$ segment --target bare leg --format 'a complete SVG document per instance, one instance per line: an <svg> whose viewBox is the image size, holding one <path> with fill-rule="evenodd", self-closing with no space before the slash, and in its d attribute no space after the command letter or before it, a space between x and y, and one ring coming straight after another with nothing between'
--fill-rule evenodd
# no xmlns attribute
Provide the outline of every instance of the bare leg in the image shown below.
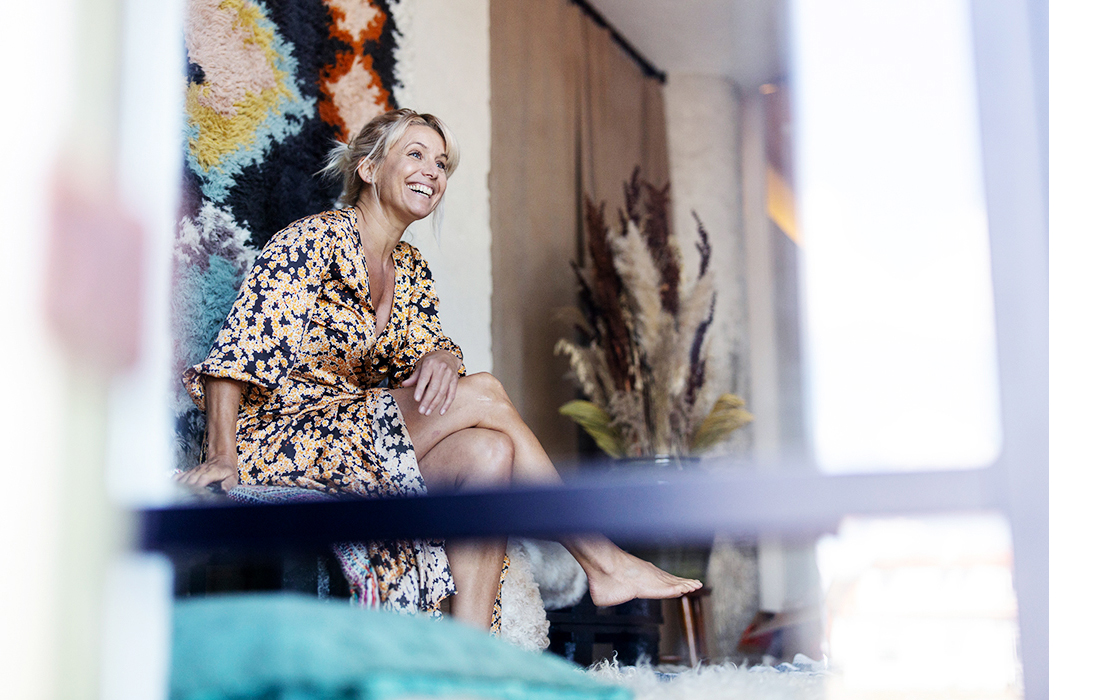
<svg viewBox="0 0 1100 700"><path fill-rule="evenodd" d="M502 432L467 427L442 439L418 459L420 470L430 492L507 485L511 479L514 458L511 442ZM489 629L498 591L506 544L505 538L478 540L447 540L446 549L457 591L451 601L451 613L454 618L484 629Z"/></svg>
<svg viewBox="0 0 1100 700"><path fill-rule="evenodd" d="M418 457L455 432L468 428L482 428L502 433L510 439L514 454L512 477L515 481L530 483L560 483L560 477L538 440L519 415L497 379L488 374L483 373L460 379L455 399L446 414L425 416L417 412L411 389L390 389L400 407ZM588 576L590 593L596 605L612 605L636 598L673 598L698 589L702 582L674 576L623 551L603 536L569 537L562 542L577 559Z"/></svg>

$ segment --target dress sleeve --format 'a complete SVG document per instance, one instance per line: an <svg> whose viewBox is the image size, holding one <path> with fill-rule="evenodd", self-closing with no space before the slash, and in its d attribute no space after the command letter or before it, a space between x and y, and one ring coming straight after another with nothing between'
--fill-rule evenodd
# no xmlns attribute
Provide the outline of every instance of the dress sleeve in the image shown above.
<svg viewBox="0 0 1100 700"><path fill-rule="evenodd" d="M409 245L410 295L406 341L397 353L392 365L393 377L397 385L409 377L414 370L417 362L427 353L437 350L445 350L456 356L460 362L459 374L464 377L466 373L461 348L444 333L438 316L439 300L435 290L432 276L427 264L415 247Z"/></svg>
<svg viewBox="0 0 1100 700"><path fill-rule="evenodd" d="M249 384L244 397L246 402L260 402L284 380L294 366L307 324L333 253L334 241L326 225L316 216L295 223L275 235L264 248L242 285L236 300L206 359L185 372L183 380L196 405L205 411L204 376L235 379Z"/></svg>

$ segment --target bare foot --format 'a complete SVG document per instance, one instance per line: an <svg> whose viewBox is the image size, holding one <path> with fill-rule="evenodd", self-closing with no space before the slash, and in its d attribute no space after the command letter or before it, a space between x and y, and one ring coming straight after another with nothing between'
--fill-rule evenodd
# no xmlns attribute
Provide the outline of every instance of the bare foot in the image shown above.
<svg viewBox="0 0 1100 700"><path fill-rule="evenodd" d="M589 590L593 602L598 606L608 606L620 604L636 598L649 599L675 598L699 589L703 585L699 580L682 578L666 572L652 564L618 549L610 562L602 562L600 570L588 572Z"/></svg>

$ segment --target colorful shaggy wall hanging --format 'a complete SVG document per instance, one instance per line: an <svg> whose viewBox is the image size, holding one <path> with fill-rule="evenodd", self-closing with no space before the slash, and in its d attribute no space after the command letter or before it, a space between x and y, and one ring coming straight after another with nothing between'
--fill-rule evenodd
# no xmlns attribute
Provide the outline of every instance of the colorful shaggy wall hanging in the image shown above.
<svg viewBox="0 0 1100 700"><path fill-rule="evenodd" d="M187 59L185 159L179 224L174 254L172 309L175 376L205 357L234 300L241 281L264 244L275 232L296 219L333 207L340 186L327 184L316 175L335 139L346 140L374 116L394 106L396 29L388 0L188 0L185 31ZM193 405L182 385L177 383L175 399L178 444L177 466L185 469L197 463L204 432L204 417Z"/></svg>

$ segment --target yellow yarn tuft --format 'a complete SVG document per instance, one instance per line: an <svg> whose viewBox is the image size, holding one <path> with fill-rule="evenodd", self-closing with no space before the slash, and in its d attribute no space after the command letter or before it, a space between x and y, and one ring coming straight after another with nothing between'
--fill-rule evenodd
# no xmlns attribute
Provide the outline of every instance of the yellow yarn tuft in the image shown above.
<svg viewBox="0 0 1100 700"><path fill-rule="evenodd" d="M245 42L260 47L275 78L275 87L257 93L248 91L244 99L234 104L235 115L227 116L204 104L202 98L208 94L209 87L201 84L188 85L185 104L189 122L197 127L197 136L189 139L189 148L200 166L206 170L219 165L226 156L248 146L255 140L257 129L277 106L280 100L293 98L287 84L290 79L289 73L277 68L278 54L275 47L275 35L272 29L262 26L263 13L255 4L244 0L223 0L219 8L233 13L236 18L235 23L246 35Z"/></svg>
<svg viewBox="0 0 1100 700"><path fill-rule="evenodd" d="M201 104L200 99L204 89L202 85L190 85L187 92L186 104L189 121L198 127L197 136L189 140L189 148L202 168L209 169L219 164L225 156L251 144L255 139L257 129L277 105L280 100L291 96L283 81L287 74L281 71L276 71L280 80L277 88L256 93L247 93L246 98L236 104L236 114L228 119L211 108Z"/></svg>

